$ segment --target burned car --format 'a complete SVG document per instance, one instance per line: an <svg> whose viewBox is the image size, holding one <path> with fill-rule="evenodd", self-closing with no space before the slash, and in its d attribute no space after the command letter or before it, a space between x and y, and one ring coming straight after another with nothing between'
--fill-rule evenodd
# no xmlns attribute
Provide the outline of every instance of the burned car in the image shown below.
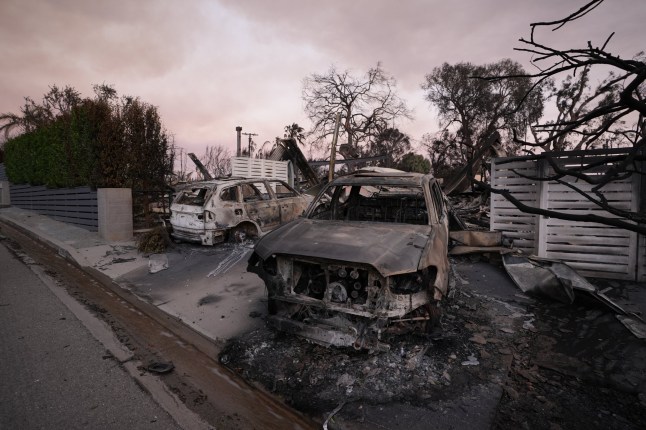
<svg viewBox="0 0 646 430"><path fill-rule="evenodd" d="M430 175L400 172L396 173L357 172L334 180L321 191L304 216L271 232L257 243L248 263L248 270L258 274L264 280L268 293L270 324L279 329L295 333L321 344L383 350L389 347L381 337L387 333L399 333L412 330L428 331L439 314L438 302L447 294L449 266L447 253L448 235L448 218L445 198L436 180Z"/></svg>
<svg viewBox="0 0 646 430"><path fill-rule="evenodd" d="M171 206L171 213L172 237L177 240L196 242L206 245L213 245L228 238L240 240L244 237L260 237L278 226L294 219L303 213L313 198L300 193L283 181L275 179L252 179L228 178L209 181L193 183L178 192Z"/></svg>

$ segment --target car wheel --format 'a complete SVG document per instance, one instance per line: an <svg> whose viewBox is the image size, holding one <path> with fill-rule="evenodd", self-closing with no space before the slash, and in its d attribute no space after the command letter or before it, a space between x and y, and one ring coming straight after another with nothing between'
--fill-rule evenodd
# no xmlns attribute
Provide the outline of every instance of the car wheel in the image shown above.
<svg viewBox="0 0 646 430"><path fill-rule="evenodd" d="M254 239L258 237L258 233L256 227L251 224L241 224L232 229L229 230L228 237L228 241L231 243L242 243L249 239Z"/></svg>

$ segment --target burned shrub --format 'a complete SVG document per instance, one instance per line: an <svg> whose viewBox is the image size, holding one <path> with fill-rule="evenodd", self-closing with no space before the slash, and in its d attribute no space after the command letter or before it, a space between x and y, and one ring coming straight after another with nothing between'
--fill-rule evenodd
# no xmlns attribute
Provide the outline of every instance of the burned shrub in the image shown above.
<svg viewBox="0 0 646 430"><path fill-rule="evenodd" d="M165 252L171 243L168 232L164 226L158 226L138 236L136 240L138 252L146 253L148 254Z"/></svg>

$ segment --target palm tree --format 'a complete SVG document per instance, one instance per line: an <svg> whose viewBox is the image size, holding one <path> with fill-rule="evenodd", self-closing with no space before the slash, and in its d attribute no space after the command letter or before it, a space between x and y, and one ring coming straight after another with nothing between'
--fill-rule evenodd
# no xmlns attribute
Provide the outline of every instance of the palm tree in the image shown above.
<svg viewBox="0 0 646 430"><path fill-rule="evenodd" d="M304 137L304 128L300 126L296 123L285 126L285 131L284 138L294 138L298 143L303 144Z"/></svg>
<svg viewBox="0 0 646 430"><path fill-rule="evenodd" d="M5 113L0 115L0 132L4 132L4 143L8 140L10 135L13 130L19 129L23 129L20 131L24 131L24 121L23 117L12 113Z"/></svg>
<svg viewBox="0 0 646 430"><path fill-rule="evenodd" d="M25 103L20 109L20 114L8 113L0 114L0 132L4 132L5 136L6 141L13 132L18 132L15 134L21 134L35 130L52 122L59 116L70 113L74 107L78 106L82 100L79 92L72 87L68 86L61 89L55 85L50 87L49 91L43 96L43 101L39 104L29 97L25 97ZM110 88L104 85L103 87Z"/></svg>

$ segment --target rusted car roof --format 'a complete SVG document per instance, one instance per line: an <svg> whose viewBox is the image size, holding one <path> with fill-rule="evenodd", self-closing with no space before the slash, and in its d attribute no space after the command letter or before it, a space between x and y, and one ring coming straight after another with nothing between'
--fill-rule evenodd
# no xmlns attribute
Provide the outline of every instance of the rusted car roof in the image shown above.
<svg viewBox="0 0 646 430"><path fill-rule="evenodd" d="M360 185L364 184L379 185L385 184L394 185L400 184L403 186L410 186L421 185L425 180L429 181L433 179L432 175L425 175L417 173L413 173L403 172L395 174L391 173L367 172L360 172L352 175L344 176L336 178L332 183L335 184Z"/></svg>

